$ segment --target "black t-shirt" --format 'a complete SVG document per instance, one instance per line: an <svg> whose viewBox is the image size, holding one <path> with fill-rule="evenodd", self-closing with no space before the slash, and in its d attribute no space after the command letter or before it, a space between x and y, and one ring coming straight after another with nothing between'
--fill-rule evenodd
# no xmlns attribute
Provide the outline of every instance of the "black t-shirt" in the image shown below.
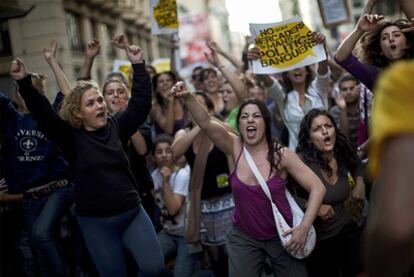
<svg viewBox="0 0 414 277"><path fill-rule="evenodd" d="M229 181L229 170L227 162L227 158L225 154L216 147L214 146L212 150L209 153L207 160L203 183L201 195L201 199L208 199L214 197L223 195L231 192L231 187ZM194 162L196 156L193 150L193 147L189 147L185 154L187 161L191 168L193 168Z"/></svg>
<svg viewBox="0 0 414 277"><path fill-rule="evenodd" d="M135 179L130 169L130 163L123 147L140 126L146 120L151 108L151 96L152 92L150 79L144 64L133 64L134 74L131 98L125 111L118 113L114 116L109 116L107 126L92 132L87 131L82 128L74 128L68 122L61 119L54 111L46 97L38 92L31 84L30 76L18 81L22 96L33 115L39 123L39 128L53 141L60 147L68 161L76 188L75 193L75 202L78 215L85 216L113 216L131 209L139 204L140 199L135 188Z"/></svg>

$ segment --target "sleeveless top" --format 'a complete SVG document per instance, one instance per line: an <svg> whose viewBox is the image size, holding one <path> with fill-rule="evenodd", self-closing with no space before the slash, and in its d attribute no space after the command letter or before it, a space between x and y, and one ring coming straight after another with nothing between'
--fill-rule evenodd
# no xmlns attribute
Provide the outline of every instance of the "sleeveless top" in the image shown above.
<svg viewBox="0 0 414 277"><path fill-rule="evenodd" d="M270 202L266 195L259 184L251 185L247 185L240 180L237 175L237 167L241 154L240 154L236 162L235 168L230 176L230 180L232 187L233 195L235 206L232 221L235 226L255 239L260 240L267 240L278 236L277 231ZM292 226L292 213L285 192L287 180L280 177L280 176L276 174L266 182L269 188L273 201L289 225Z"/></svg>
<svg viewBox="0 0 414 277"><path fill-rule="evenodd" d="M206 165L202 188L201 195L201 200L204 200L223 195L231 193L231 188L229 180L229 170L226 155L220 150L215 146L213 146L213 149L209 152ZM194 153L193 146L190 146L185 154L186 159L192 170L195 160L196 154Z"/></svg>

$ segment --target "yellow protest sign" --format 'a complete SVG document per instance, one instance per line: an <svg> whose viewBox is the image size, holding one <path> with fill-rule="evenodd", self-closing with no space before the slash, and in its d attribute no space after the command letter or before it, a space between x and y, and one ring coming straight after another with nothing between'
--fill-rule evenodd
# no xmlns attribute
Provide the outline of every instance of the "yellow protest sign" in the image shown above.
<svg viewBox="0 0 414 277"><path fill-rule="evenodd" d="M161 59L156 59L150 64L155 68L157 73L160 73L171 70L170 59L171 58L159 58Z"/></svg>
<svg viewBox="0 0 414 277"><path fill-rule="evenodd" d="M170 34L176 32L178 28L178 24L177 5L176 0L151 0L151 4L152 28L152 34Z"/></svg>
<svg viewBox="0 0 414 277"><path fill-rule="evenodd" d="M263 74L276 73L285 71L315 63L320 61L326 59L326 55L323 46L316 44L313 33L298 17L284 22L269 24L250 24L251 32L255 40L256 47L260 50L260 60L253 62L253 72L257 74Z"/></svg>

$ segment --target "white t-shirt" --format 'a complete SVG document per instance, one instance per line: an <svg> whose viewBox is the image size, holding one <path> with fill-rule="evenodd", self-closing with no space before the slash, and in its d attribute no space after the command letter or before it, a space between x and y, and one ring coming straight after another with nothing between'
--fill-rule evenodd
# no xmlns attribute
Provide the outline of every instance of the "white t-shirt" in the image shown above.
<svg viewBox="0 0 414 277"><path fill-rule="evenodd" d="M161 223L164 229L168 234L175 235L183 236L185 232L186 205L189 188L190 176L191 171L189 166L187 165L184 167L179 169L171 174L169 181L170 181L171 188L173 193L183 195L186 199L182 207L178 213L174 216L169 215L165 202L163 192L163 178L158 169L154 170L151 175L154 183L154 195L155 201L161 212Z"/></svg>
<svg viewBox="0 0 414 277"><path fill-rule="evenodd" d="M331 92L330 83L330 71L324 75L320 75L315 71L315 78L309 87L305 96L305 104L302 108L299 104L299 93L295 90L292 91L286 94L281 84L276 80L274 80L273 85L268 90L271 97L273 97L281 113L283 121L289 132L289 149L295 150L298 143L298 136L300 129L300 124L307 112L314 108L324 109L326 110L328 106L328 96Z"/></svg>

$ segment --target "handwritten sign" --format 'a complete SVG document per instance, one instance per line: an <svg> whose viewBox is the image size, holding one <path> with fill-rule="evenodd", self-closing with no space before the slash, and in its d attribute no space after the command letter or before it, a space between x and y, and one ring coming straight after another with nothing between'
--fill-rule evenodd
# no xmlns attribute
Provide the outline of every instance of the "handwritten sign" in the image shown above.
<svg viewBox="0 0 414 277"><path fill-rule="evenodd" d="M260 59L253 62L253 72L256 74L272 74L286 71L312 64L326 59L326 54L323 45L316 44L313 33L301 20L298 16L295 18L278 23L262 24L250 24L250 30L255 42L256 47L260 50Z"/></svg>
<svg viewBox="0 0 414 277"><path fill-rule="evenodd" d="M176 0L151 0L151 14L152 30L152 34L158 35L159 34L170 34L178 32L178 26L177 5Z"/></svg>

